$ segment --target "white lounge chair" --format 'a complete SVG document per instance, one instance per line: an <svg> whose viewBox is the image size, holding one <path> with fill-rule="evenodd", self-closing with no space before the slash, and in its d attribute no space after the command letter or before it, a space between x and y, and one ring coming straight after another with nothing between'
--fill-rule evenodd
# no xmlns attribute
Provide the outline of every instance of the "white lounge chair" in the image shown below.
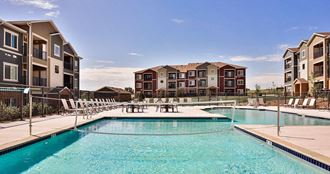
<svg viewBox="0 0 330 174"><path fill-rule="evenodd" d="M294 104L293 103L292 107L296 108L299 104L300 99L295 99Z"/></svg>
<svg viewBox="0 0 330 174"><path fill-rule="evenodd" d="M262 98L257 99L259 100L258 103L259 106L265 106L264 99Z"/></svg>
<svg viewBox="0 0 330 174"><path fill-rule="evenodd" d="M184 103L184 98L179 98L179 103Z"/></svg>
<svg viewBox="0 0 330 174"><path fill-rule="evenodd" d="M287 104L284 104L284 106L289 106L287 107L292 106L294 99L292 98L290 98Z"/></svg>
<svg viewBox="0 0 330 174"><path fill-rule="evenodd" d="M310 102L307 107L310 108L315 108L316 106L316 99L314 98L313 97L310 101Z"/></svg>
<svg viewBox="0 0 330 174"><path fill-rule="evenodd" d="M186 102L187 100L187 103L192 103L192 98L187 98Z"/></svg>
<svg viewBox="0 0 330 174"><path fill-rule="evenodd" d="M88 119L88 117L87 113L85 109L76 107L76 106L73 101L73 105L74 104L73 106L70 100L70 103L72 107L73 108L69 108L69 107L66 100L65 99L61 99L62 104L65 110L64 112L67 116L68 115L71 113L76 113L74 114L78 115L78 111L82 111L83 113L83 118L84 118L86 114Z"/></svg>
<svg viewBox="0 0 330 174"><path fill-rule="evenodd" d="M309 99L307 98L305 98L302 104L303 105L298 105L299 108L303 108L307 107L307 106Z"/></svg>

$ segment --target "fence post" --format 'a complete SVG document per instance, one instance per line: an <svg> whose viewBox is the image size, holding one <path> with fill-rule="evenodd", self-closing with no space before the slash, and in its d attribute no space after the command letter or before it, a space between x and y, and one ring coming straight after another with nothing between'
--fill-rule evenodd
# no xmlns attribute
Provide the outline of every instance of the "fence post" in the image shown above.
<svg viewBox="0 0 330 174"><path fill-rule="evenodd" d="M20 116L22 117L19 119L23 121L23 109L24 101L23 103L24 98L24 94L25 93L21 92L21 97L20 110Z"/></svg>
<svg viewBox="0 0 330 174"><path fill-rule="evenodd" d="M28 95L29 95L29 134L32 135L32 93L31 95L32 91L30 91Z"/></svg>
<svg viewBox="0 0 330 174"><path fill-rule="evenodd" d="M44 115L44 89L42 86L41 90L42 88L42 102L41 100L42 104L42 117L46 117Z"/></svg>

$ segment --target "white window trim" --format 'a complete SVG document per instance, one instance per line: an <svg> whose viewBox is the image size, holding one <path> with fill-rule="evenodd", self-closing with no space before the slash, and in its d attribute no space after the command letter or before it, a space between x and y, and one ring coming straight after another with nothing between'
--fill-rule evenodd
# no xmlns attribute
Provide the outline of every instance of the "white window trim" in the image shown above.
<svg viewBox="0 0 330 174"><path fill-rule="evenodd" d="M54 56L59 57L61 57L60 53L61 55L61 47L59 45L55 44L54 45ZM56 47L58 47L59 51L58 55L56 52Z"/></svg>
<svg viewBox="0 0 330 174"><path fill-rule="evenodd" d="M301 57L304 58L305 58L306 55L304 54L306 53L305 50L306 49L302 50L302 52L301 52L303 56Z"/></svg>
<svg viewBox="0 0 330 174"><path fill-rule="evenodd" d="M18 33L12 31L5 28L4 29L4 34L3 43L3 47L6 48L13 50L18 51L18 46L19 48L18 44L19 46L18 40L19 42L19 37ZM10 35L14 35L18 38L17 39L16 43L17 41L16 45L17 43L17 48L11 47L12 46L8 46L5 44L6 38L6 32L12 34Z"/></svg>
<svg viewBox="0 0 330 174"><path fill-rule="evenodd" d="M16 82L18 82L18 66L19 65L10 63L4 62L3 62L3 81ZM12 66L17 68L16 79L6 79L5 74L5 68L6 64L8 66Z"/></svg>

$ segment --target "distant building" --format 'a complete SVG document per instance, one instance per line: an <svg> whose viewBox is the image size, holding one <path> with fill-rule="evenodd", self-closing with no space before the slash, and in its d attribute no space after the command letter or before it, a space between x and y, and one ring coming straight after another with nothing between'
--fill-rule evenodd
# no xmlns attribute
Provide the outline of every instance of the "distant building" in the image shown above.
<svg viewBox="0 0 330 174"><path fill-rule="evenodd" d="M229 95L245 95L246 89L246 67L220 62L205 62L203 63L191 63L184 65L167 65L154 67L135 72L135 93L138 94L142 93L146 97L162 97L169 96L167 97L184 96Z"/></svg>
<svg viewBox="0 0 330 174"><path fill-rule="evenodd" d="M285 91L290 92L298 96L301 95L305 95L310 92L310 88L319 89L319 90L323 89L330 90L330 65L329 61L330 55L330 32L319 32L313 34L309 40L305 40L301 41L297 48L288 48L285 52L283 56L284 62L284 77Z"/></svg>
<svg viewBox="0 0 330 174"><path fill-rule="evenodd" d="M105 98L103 99L109 98L113 98L117 101L123 102L130 101L131 99L131 93L123 89L119 88L112 87L106 86L94 91L94 98Z"/></svg>

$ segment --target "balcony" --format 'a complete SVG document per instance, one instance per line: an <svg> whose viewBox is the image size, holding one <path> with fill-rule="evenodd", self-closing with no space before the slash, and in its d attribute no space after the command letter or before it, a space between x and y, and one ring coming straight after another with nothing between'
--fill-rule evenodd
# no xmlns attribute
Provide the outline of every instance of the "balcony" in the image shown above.
<svg viewBox="0 0 330 174"><path fill-rule="evenodd" d="M286 70L292 67L292 64L285 64L285 70Z"/></svg>
<svg viewBox="0 0 330 174"><path fill-rule="evenodd" d="M70 73L73 74L73 64L69 62L64 62L64 72Z"/></svg>
<svg viewBox="0 0 330 174"><path fill-rule="evenodd" d="M225 78L234 78L234 73L235 75L234 71L225 71Z"/></svg>
<svg viewBox="0 0 330 174"><path fill-rule="evenodd" d="M285 77L285 84L287 82L291 82L292 78L291 77L287 77L286 79Z"/></svg>
<svg viewBox="0 0 330 174"><path fill-rule="evenodd" d="M145 80L143 81L152 81L152 75L150 74L145 74L143 79Z"/></svg>
<svg viewBox="0 0 330 174"><path fill-rule="evenodd" d="M168 79L171 80L176 80L176 73L169 73L169 75Z"/></svg>
<svg viewBox="0 0 330 174"><path fill-rule="evenodd" d="M314 77L319 77L324 75L324 70L323 72L324 67L323 66L323 62L319 62L321 63L318 63L313 66L313 68L314 74L313 72Z"/></svg>
<svg viewBox="0 0 330 174"><path fill-rule="evenodd" d="M36 86L47 86L47 79L45 78L33 77L33 85Z"/></svg>
<svg viewBox="0 0 330 174"><path fill-rule="evenodd" d="M198 71L198 78L206 78L206 71Z"/></svg>
<svg viewBox="0 0 330 174"><path fill-rule="evenodd" d="M207 87L206 81L199 81L198 85L200 86L198 87Z"/></svg>
<svg viewBox="0 0 330 174"><path fill-rule="evenodd" d="M169 89L176 89L176 83L169 83L168 86Z"/></svg>
<svg viewBox="0 0 330 174"><path fill-rule="evenodd" d="M152 84L150 83L144 83L144 90L152 90Z"/></svg>
<svg viewBox="0 0 330 174"><path fill-rule="evenodd" d="M319 52L314 52L313 56L314 58L315 59L323 56L323 50Z"/></svg>
<svg viewBox="0 0 330 174"><path fill-rule="evenodd" d="M235 84L234 80L226 80L225 83L225 87L234 87L235 85Z"/></svg>
<svg viewBox="0 0 330 174"><path fill-rule="evenodd" d="M47 60L47 52L40 50L42 49L37 48L33 48L33 57L36 58L44 60Z"/></svg>

